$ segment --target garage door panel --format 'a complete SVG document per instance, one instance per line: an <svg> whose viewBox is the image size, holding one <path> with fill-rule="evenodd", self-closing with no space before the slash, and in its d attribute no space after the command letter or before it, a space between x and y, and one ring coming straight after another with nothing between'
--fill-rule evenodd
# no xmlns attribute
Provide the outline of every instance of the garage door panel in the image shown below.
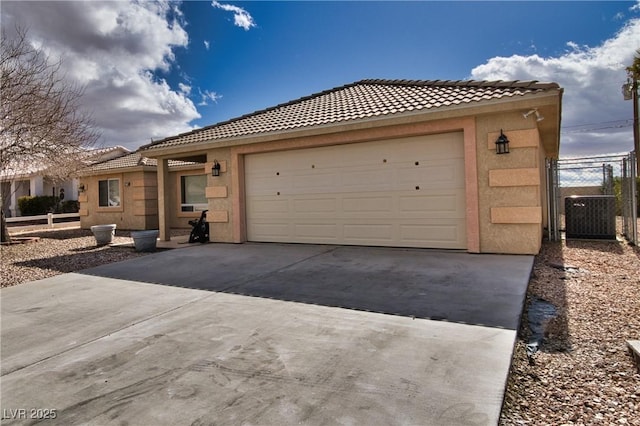
<svg viewBox="0 0 640 426"><path fill-rule="evenodd" d="M263 199L256 197L252 201L255 217L267 216L271 216L275 213L280 215L285 214L289 211L289 201L286 199L273 199L269 198Z"/></svg>
<svg viewBox="0 0 640 426"><path fill-rule="evenodd" d="M250 241L264 241L450 248L466 248L463 138L461 133L448 134L305 149L263 154L250 154L245 157L245 164L247 236Z"/></svg>
<svg viewBox="0 0 640 426"><path fill-rule="evenodd" d="M463 236L459 231L461 224L455 222L448 225L440 224L400 225L400 238L405 241L413 243L418 246L424 246L424 244L437 242L440 248L459 248Z"/></svg>
<svg viewBox="0 0 640 426"><path fill-rule="evenodd" d="M336 171L336 173L340 173L340 188L336 188L346 192L359 191L368 191L384 189L391 189L393 186L393 172L389 170L382 170L378 167L370 167L366 169L343 171Z"/></svg>
<svg viewBox="0 0 640 426"><path fill-rule="evenodd" d="M394 226L386 223L374 223L372 224L346 224L343 228L343 238L346 244L358 244L367 243L373 240L378 242L393 243Z"/></svg>
<svg viewBox="0 0 640 426"><path fill-rule="evenodd" d="M255 173L251 175L247 175L247 179L260 182L260 186L247 186L246 191L246 195L249 196L272 195L277 193L277 191L286 191L289 185L287 184L286 180L276 178L275 176L267 175L263 173Z"/></svg>
<svg viewBox="0 0 640 426"><path fill-rule="evenodd" d="M252 235L256 235L260 237L260 239L255 241L278 241L285 242L290 234L290 227L288 223L280 223L268 222L264 223L256 219L250 226L248 230Z"/></svg>
<svg viewBox="0 0 640 426"><path fill-rule="evenodd" d="M360 196L346 195L342 197L342 210L345 214L354 213L360 214L373 213L393 213L394 209L394 197L390 196L377 196L375 195L367 197Z"/></svg>
<svg viewBox="0 0 640 426"><path fill-rule="evenodd" d="M298 223L294 225L294 232L297 237L304 238L322 238L335 240L337 233L338 225L334 223Z"/></svg>
<svg viewBox="0 0 640 426"><path fill-rule="evenodd" d="M293 200L293 209L295 213L316 214L327 216L328 213L332 213L335 217L338 201L334 198L325 198L305 198Z"/></svg>
<svg viewBox="0 0 640 426"><path fill-rule="evenodd" d="M298 172L291 177L293 194L303 194L311 192L327 192L326 189L338 186L339 180L339 176L337 176L333 173L329 172L320 172L314 173L302 172Z"/></svg>
<svg viewBox="0 0 640 426"><path fill-rule="evenodd" d="M436 164L428 164L414 167L408 166L397 169L397 177L398 187L406 184L413 185L417 184L444 185L448 188L461 188L464 184L464 175L461 171L457 163L458 162L449 161Z"/></svg>
<svg viewBox="0 0 640 426"><path fill-rule="evenodd" d="M399 211L403 213L414 212L421 212L427 217L434 214L439 214L443 217L451 217L464 218L464 214L465 202L464 197L458 194L432 194L428 195L421 195L399 196Z"/></svg>

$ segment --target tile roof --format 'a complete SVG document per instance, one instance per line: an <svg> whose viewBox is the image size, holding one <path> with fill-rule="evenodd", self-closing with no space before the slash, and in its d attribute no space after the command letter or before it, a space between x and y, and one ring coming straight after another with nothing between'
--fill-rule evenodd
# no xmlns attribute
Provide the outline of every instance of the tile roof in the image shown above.
<svg viewBox="0 0 640 426"><path fill-rule="evenodd" d="M208 141L213 141L244 136L334 124L423 110L430 110L530 94L560 89L556 83L540 83L536 81L459 81L437 80L422 81L408 80L362 80L357 82L318 93L210 126L160 140L141 147L142 150L175 146Z"/></svg>
<svg viewBox="0 0 640 426"><path fill-rule="evenodd" d="M158 160L142 156L141 152L135 152L129 153L116 158L93 164L81 171L81 174L88 173L94 173L103 171L107 172L119 169L131 168L141 166L157 167L157 161ZM175 167L179 166L192 165L197 163L183 161L169 160L169 167Z"/></svg>
<svg viewBox="0 0 640 426"><path fill-rule="evenodd" d="M19 157L7 165L7 167L0 172L0 179L14 179L23 178L35 175L47 176L47 172L52 167L50 162L39 160L37 155L32 154L25 157ZM74 155L73 158L77 158L81 162L81 166L85 166L106 161L112 158L119 157L130 153L130 150L120 145L100 148L91 148L81 151L78 156Z"/></svg>
<svg viewBox="0 0 640 426"><path fill-rule="evenodd" d="M131 151L130 150L123 146L119 145L114 145L116 146L112 146L99 148L90 149L89 152L92 155L97 156L95 157L102 155L117 152L115 151L120 151L124 153L128 153Z"/></svg>

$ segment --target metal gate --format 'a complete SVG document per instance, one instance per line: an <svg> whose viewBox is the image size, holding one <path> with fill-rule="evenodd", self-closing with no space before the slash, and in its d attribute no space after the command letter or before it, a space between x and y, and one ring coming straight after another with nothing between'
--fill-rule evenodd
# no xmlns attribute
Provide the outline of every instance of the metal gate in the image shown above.
<svg viewBox="0 0 640 426"><path fill-rule="evenodd" d="M635 174L637 161L635 151L625 155L618 155L598 156L556 160L552 159L546 159L547 179L547 206L548 222L547 235L550 240L557 241L561 239L561 232L565 230L565 222L564 199L571 196L587 196L614 195L616 199L616 216L620 216L622 220L622 233L629 242L638 245L638 180Z"/></svg>
<svg viewBox="0 0 640 426"><path fill-rule="evenodd" d="M639 240L638 220L639 201L638 194L638 178L636 175L636 164L637 160L635 152L630 152L622 161L621 194L622 233L630 243L637 245Z"/></svg>
<svg viewBox="0 0 640 426"><path fill-rule="evenodd" d="M548 219L547 236L550 241L558 241L561 239L560 228L560 215L559 210L560 198L560 194L558 164L558 160L554 159L546 159L546 167L547 177L546 181L547 199L547 215Z"/></svg>

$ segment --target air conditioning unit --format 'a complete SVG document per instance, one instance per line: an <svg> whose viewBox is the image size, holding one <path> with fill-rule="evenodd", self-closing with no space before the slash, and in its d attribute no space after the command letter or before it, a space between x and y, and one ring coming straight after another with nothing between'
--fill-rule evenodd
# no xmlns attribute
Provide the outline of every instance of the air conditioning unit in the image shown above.
<svg viewBox="0 0 640 426"><path fill-rule="evenodd" d="M604 195L600 196L571 196L565 198L565 212L566 238L585 239L616 239L616 231L615 196L609 195Z"/></svg>

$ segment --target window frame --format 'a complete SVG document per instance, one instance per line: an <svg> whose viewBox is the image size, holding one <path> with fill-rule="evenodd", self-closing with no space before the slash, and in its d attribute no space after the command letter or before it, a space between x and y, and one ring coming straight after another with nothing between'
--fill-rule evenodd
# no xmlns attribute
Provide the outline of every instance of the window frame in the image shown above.
<svg viewBox="0 0 640 426"><path fill-rule="evenodd" d="M200 217L202 210L209 210L208 201L206 197L206 189L209 183L207 173L200 169L199 170L183 171L177 173L176 180L176 205L177 217ZM204 176L205 178L204 194L205 203L183 203L183 178L190 176ZM184 206L193 206L193 211L183 211Z"/></svg>
<svg viewBox="0 0 640 426"><path fill-rule="evenodd" d="M121 175L108 175L110 176L98 177L97 180L97 190L96 205L98 211L121 212L124 210L124 199L123 184L123 180ZM106 181L107 183L107 192L109 189L110 184L109 182L113 181L117 181L118 192L119 200L119 205L115 206L104 206L100 204L100 183Z"/></svg>

